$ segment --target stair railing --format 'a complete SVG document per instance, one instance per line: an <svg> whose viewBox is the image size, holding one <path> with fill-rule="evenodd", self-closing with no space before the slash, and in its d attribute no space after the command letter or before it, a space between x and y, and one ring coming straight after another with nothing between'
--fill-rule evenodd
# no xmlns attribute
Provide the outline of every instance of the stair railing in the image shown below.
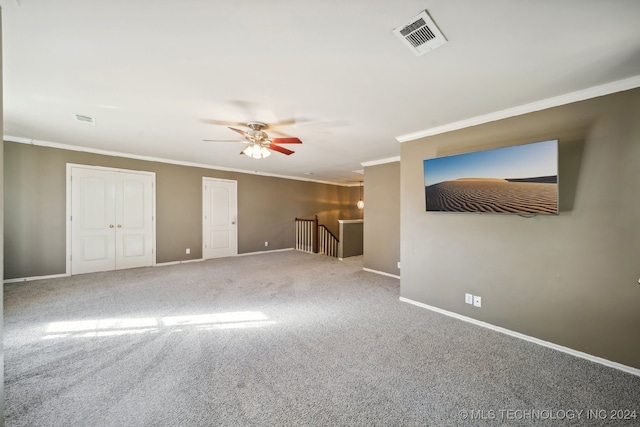
<svg viewBox="0 0 640 427"><path fill-rule="evenodd" d="M338 257L339 239L324 225L318 223L317 215L312 219L307 219L295 218L296 240L295 249L303 252L323 254L329 256Z"/></svg>
<svg viewBox="0 0 640 427"><path fill-rule="evenodd" d="M311 253L317 253L317 216L313 220L296 218L295 223L296 230L295 235L296 242L295 249L301 251Z"/></svg>

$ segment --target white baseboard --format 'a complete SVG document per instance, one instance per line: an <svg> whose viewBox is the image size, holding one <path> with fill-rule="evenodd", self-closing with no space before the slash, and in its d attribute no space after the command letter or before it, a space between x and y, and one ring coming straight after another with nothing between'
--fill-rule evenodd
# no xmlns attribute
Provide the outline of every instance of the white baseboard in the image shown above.
<svg viewBox="0 0 640 427"><path fill-rule="evenodd" d="M14 283L28 281L47 279L57 278L62 277L68 277L72 275L64 273L66 274L61 274L40 276L24 277L22 278L6 279L2 283ZM176 265L181 264L206 261L203 257L199 259L193 259L187 260L158 263L155 264L151 267ZM283 249L279 249L267 251L263 251L248 253L239 254L236 256L243 256L261 254L269 253L274 252L280 252L293 250L293 248L287 248Z"/></svg>
<svg viewBox="0 0 640 427"><path fill-rule="evenodd" d="M273 250L261 251L246 253L239 254L236 256L246 256L264 254L277 252L281 252L294 250L294 248L285 248L283 249L277 249Z"/></svg>
<svg viewBox="0 0 640 427"><path fill-rule="evenodd" d="M205 259L201 258L199 259L194 259L178 261L159 263L157 263L153 266L165 266L182 264L186 263L201 262Z"/></svg>
<svg viewBox="0 0 640 427"><path fill-rule="evenodd" d="M521 339L559 351L578 357L597 363L616 369L635 375L640 377L640 369L628 366L576 350L533 337L475 319L453 312L442 309L412 300L404 297L399 297L400 301L404 302L467 322L499 332L508 335Z"/></svg>
<svg viewBox="0 0 640 427"><path fill-rule="evenodd" d="M402 278L398 275L396 275L384 272L371 269L363 267L363 270L369 272L382 275L399 279Z"/></svg>
<svg viewBox="0 0 640 427"><path fill-rule="evenodd" d="M68 277L71 275L64 273L62 274L49 275L37 276L33 276L20 278L8 279L3 280L3 283L14 283L30 281L48 279L59 278L64 277Z"/></svg>

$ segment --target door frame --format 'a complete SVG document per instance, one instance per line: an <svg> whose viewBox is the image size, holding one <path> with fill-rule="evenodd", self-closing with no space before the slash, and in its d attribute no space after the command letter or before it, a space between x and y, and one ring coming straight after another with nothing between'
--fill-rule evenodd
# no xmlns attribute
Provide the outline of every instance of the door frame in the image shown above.
<svg viewBox="0 0 640 427"><path fill-rule="evenodd" d="M71 219L72 211L72 195L71 174L73 168L79 168L103 171L112 172L132 173L150 176L152 181L152 236L152 266L156 266L156 185L156 176L155 172L106 167L90 165L70 163L66 163L66 255L66 275L71 277L72 229Z"/></svg>
<svg viewBox="0 0 640 427"><path fill-rule="evenodd" d="M236 180L208 177L202 176L202 220L201 224L202 230L202 260L212 259L216 258L206 258L206 253L205 218L206 209L205 202L205 187L207 181L215 181L235 184L235 210L236 214L235 227L235 244L236 248L235 252L232 256L238 256L238 186L238 181Z"/></svg>

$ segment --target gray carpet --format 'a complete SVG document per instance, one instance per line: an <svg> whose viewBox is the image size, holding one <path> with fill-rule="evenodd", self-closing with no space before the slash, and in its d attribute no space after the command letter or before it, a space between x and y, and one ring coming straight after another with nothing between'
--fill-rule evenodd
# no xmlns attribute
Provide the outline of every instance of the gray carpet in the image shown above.
<svg viewBox="0 0 640 427"><path fill-rule="evenodd" d="M399 280L362 271L362 257L343 260L291 251L169 266L94 274L5 285L5 410L7 426L351 426L640 425L640 378L398 301ZM611 417L626 414L610 410L636 411L637 419L614 421Z"/></svg>

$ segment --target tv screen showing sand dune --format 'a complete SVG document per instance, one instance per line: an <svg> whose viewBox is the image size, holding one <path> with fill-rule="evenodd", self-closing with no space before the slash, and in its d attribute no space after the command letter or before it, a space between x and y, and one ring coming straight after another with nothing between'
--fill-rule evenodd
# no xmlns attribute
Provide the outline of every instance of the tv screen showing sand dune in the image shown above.
<svg viewBox="0 0 640 427"><path fill-rule="evenodd" d="M424 173L426 204L426 211L534 214L558 214L558 179L557 140L522 145L435 158L424 160Z"/></svg>

